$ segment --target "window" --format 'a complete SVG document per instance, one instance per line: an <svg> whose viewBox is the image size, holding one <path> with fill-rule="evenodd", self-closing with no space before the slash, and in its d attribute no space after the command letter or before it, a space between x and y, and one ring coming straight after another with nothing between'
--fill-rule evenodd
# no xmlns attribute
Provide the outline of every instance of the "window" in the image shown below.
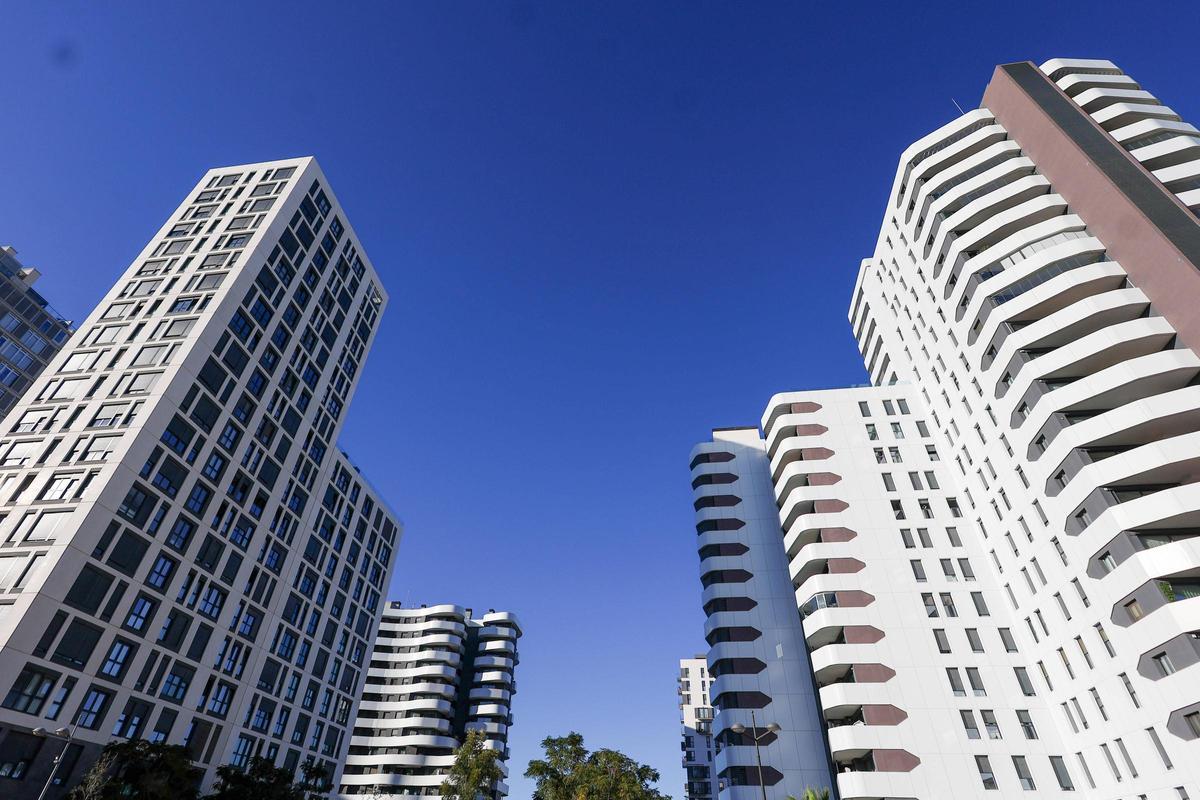
<svg viewBox="0 0 1200 800"><path fill-rule="evenodd" d="M991 615L981 592L972 592L971 595L973 604L979 616L984 617Z"/></svg>
<svg viewBox="0 0 1200 800"><path fill-rule="evenodd" d="M944 629L934 629L933 633L940 653L947 654L951 652L949 640Z"/></svg>
<svg viewBox="0 0 1200 800"><path fill-rule="evenodd" d="M1094 627L1097 632L1100 639L1110 657L1115 657L1115 651L1102 624L1097 622Z"/></svg>
<svg viewBox="0 0 1200 800"><path fill-rule="evenodd" d="M960 676L959 671L955 668L946 668L946 673L953 695L957 697L961 697L966 695L965 689Z"/></svg>
<svg viewBox="0 0 1200 800"><path fill-rule="evenodd" d="M1027 710L1017 710L1016 714L1019 724L1026 739L1034 740L1038 738L1037 733L1030 714Z"/></svg>
<svg viewBox="0 0 1200 800"><path fill-rule="evenodd" d="M138 595L131 606L123 627L139 632L145 629L146 624L154 612L156 603L143 595Z"/></svg>
<svg viewBox="0 0 1200 800"><path fill-rule="evenodd" d="M161 697L181 703L183 702L190 684L194 676L194 670L180 662L176 661L164 682L161 692Z"/></svg>
<svg viewBox="0 0 1200 800"><path fill-rule="evenodd" d="M4 708L33 715L39 714L46 699L57 680L57 674L27 665L20 673L0 705Z"/></svg>
<svg viewBox="0 0 1200 800"><path fill-rule="evenodd" d="M81 727L94 730L99 728L112 696L109 692L93 687L88 692L79 709L75 722Z"/></svg>
<svg viewBox="0 0 1200 800"><path fill-rule="evenodd" d="M980 755L976 755L975 759L982 783L985 790L997 790L998 786L989 760L987 756Z"/></svg>
<svg viewBox="0 0 1200 800"><path fill-rule="evenodd" d="M1011 630L1007 628L1000 628L998 631L1000 638L1006 652L1014 653L1018 651L1015 640L1011 633Z"/></svg>
<svg viewBox="0 0 1200 800"><path fill-rule="evenodd" d="M1065 765L1064 759L1060 756L1050 756L1049 758L1052 769L1056 777L1060 789L1067 791L1073 791L1074 787L1069 774Z"/></svg>
<svg viewBox="0 0 1200 800"><path fill-rule="evenodd" d="M130 644L118 639L112 645L101 667L100 674L119 680L123 673L128 659L132 649Z"/></svg>
<svg viewBox="0 0 1200 800"><path fill-rule="evenodd" d="M978 630L973 628L969 628L965 631L971 651L975 653L980 653L984 652L984 647Z"/></svg>
<svg viewBox="0 0 1200 800"><path fill-rule="evenodd" d="M1022 667L1014 667L1014 672L1020 688L1024 696L1035 696L1036 693L1027 672L1026 668Z"/></svg>
<svg viewBox="0 0 1200 800"><path fill-rule="evenodd" d="M1124 604L1124 608L1131 622L1135 622L1141 619L1145 614L1138 600L1134 599Z"/></svg>
<svg viewBox="0 0 1200 800"><path fill-rule="evenodd" d="M176 566L176 562L172 559L164 555L159 555L156 560L146 580L147 584L153 587L161 590L167 585Z"/></svg>
<svg viewBox="0 0 1200 800"><path fill-rule="evenodd" d="M1140 708L1140 701L1134 687L1127 674L1128 673L1120 673L1119 675L1128 694L1135 708Z"/></svg>
<svg viewBox="0 0 1200 800"><path fill-rule="evenodd" d="M1161 676L1165 677L1175 673L1177 671L1169 655L1165 651L1152 657L1154 663L1157 670Z"/></svg>
<svg viewBox="0 0 1200 800"><path fill-rule="evenodd" d="M220 681L208 705L209 712L219 716L224 716L228 711L233 693L232 686Z"/></svg>
<svg viewBox="0 0 1200 800"><path fill-rule="evenodd" d="M1166 770L1172 770L1174 765L1167 752L1159 736L1153 726L1145 729L1147 734L1155 748Z"/></svg>
<svg viewBox="0 0 1200 800"><path fill-rule="evenodd" d="M1032 791L1036 790L1036 786L1024 756L1014 755L1012 761L1020 784L1025 791Z"/></svg>
<svg viewBox="0 0 1200 800"><path fill-rule="evenodd" d="M986 690L982 681L979 669L975 667L967 667L966 671L974 696L986 696Z"/></svg>
<svg viewBox="0 0 1200 800"><path fill-rule="evenodd" d="M927 579L925 571L922 562L919 560L911 560L910 564L914 577L917 582L925 582Z"/></svg>
<svg viewBox="0 0 1200 800"><path fill-rule="evenodd" d="M968 739L980 739L981 737L972 711L968 710L960 710L960 714Z"/></svg>

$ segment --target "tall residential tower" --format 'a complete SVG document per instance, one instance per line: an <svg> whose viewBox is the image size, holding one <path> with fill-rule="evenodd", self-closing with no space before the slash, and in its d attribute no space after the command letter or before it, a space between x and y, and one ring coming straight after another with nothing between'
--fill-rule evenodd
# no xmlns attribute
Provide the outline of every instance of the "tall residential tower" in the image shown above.
<svg viewBox="0 0 1200 800"><path fill-rule="evenodd" d="M391 512L335 444L387 297L318 164L307 158L211 170L205 175L4 420L0 436L0 649L0 765L7 797L36 797L63 742L33 735L31 729L76 728L57 775L58 793L76 781L103 745L112 739L144 739L187 745L207 787L220 764L242 765L257 754L291 770L307 760L324 765L336 782L354 718L400 532Z"/></svg>
<svg viewBox="0 0 1200 800"><path fill-rule="evenodd" d="M1200 133L1108 61L1058 59L997 67L981 106L918 141L902 155L874 255L862 262L849 315L873 388L779 394L764 412L761 429L784 554L818 691L811 713L823 720L841 798L1122 797L1175 800L1199 797L1200 688L1190 670L1200 658L1200 406L1200 220ZM739 517L756 492L734 468L745 456L718 436L697 450L728 459L726 464L692 462L701 525ZM745 692L770 694L752 663L732 686L715 685L718 739L743 713ZM746 624L735 614L709 621L731 632ZM758 699L763 717L776 722L774 704ZM776 783L779 798L804 787ZM724 545L751 544L732 531ZM702 558L713 534L700 530ZM702 575L724 565L705 559Z"/></svg>

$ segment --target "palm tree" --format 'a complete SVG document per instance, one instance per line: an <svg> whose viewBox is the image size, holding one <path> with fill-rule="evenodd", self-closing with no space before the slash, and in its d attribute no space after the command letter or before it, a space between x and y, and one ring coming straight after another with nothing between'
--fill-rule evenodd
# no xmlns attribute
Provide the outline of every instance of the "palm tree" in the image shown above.
<svg viewBox="0 0 1200 800"><path fill-rule="evenodd" d="M830 791L828 788L818 789L814 789L808 786L804 791L800 800L830 800ZM795 796L789 795L787 800L798 800Z"/></svg>

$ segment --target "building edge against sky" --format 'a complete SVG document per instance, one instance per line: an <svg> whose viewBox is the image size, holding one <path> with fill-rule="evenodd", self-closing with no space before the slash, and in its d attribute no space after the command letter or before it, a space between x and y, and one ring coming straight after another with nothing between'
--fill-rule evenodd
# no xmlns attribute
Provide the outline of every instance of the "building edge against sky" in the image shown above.
<svg viewBox="0 0 1200 800"><path fill-rule="evenodd" d="M139 737L188 745L208 787L217 766L263 755L290 769L311 758L338 779L401 531L392 514L335 444L387 297L316 160L302 158L209 170L5 419L0 430L0 538L0 673L8 680L0 706L0 762L9 772L8 797L36 797L62 742L29 734L31 729L78 725L50 796L62 796L108 740Z"/></svg>
<svg viewBox="0 0 1200 800"><path fill-rule="evenodd" d="M487 794L488 800L500 800L508 794L508 734L513 723L512 698L516 691L515 671L522 628L515 614L490 609L478 618L469 608L448 604L407 608L393 601L386 608L373 649L338 797L440 796L440 788L454 762L454 751L471 731L480 731L485 738L485 747L498 752L503 777Z"/></svg>
<svg viewBox="0 0 1200 800"><path fill-rule="evenodd" d="M778 771L798 703L776 704L773 678L751 649L778 636L757 623L757 592L771 572L786 568L793 593L791 623L807 645L817 691L801 710L804 735L818 720L827 742L804 766L835 764L838 795L847 799L963 797L1086 796L1186 800L1200 795L1200 773L1194 754L1200 731L1200 697L1189 668L1200 660L1200 496L1195 454L1200 440L1200 318L1193 312L1200 285L1200 134L1108 61L1059 59L997 67L981 106L913 144L901 157L875 253L862 263L849 317L874 387L777 394L763 414L761 430L721 431L691 454L713 699L722 800L759 797L757 783L750 748L726 742L730 726L758 708L759 724L780 723L779 741L764 742L764 764ZM806 788L767 770L767 797L777 800ZM762 515L764 484L750 476L757 469L775 507ZM754 534L759 527L773 529L774 546Z"/></svg>

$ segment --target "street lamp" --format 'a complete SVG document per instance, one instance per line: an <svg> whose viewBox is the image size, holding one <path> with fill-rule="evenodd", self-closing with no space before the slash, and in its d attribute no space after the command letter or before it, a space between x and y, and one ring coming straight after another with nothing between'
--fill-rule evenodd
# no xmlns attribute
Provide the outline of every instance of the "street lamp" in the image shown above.
<svg viewBox="0 0 1200 800"><path fill-rule="evenodd" d="M40 727L32 730L33 735L43 737L50 735L64 740L63 748L54 759L52 769L43 788L37 800L45 800L68 748L73 740L76 725L70 728L62 727L57 729L52 732Z"/></svg>
<svg viewBox="0 0 1200 800"><path fill-rule="evenodd" d="M762 796L762 800L767 800L767 796L764 779L760 748L760 740L764 738L769 734L776 734L781 730L780 726L774 722L767 725L764 732L760 733L757 727L754 709L751 710L752 726L751 737L754 743L757 765L759 783ZM729 729L739 735L744 734L748 729L740 723L736 723Z"/></svg>

